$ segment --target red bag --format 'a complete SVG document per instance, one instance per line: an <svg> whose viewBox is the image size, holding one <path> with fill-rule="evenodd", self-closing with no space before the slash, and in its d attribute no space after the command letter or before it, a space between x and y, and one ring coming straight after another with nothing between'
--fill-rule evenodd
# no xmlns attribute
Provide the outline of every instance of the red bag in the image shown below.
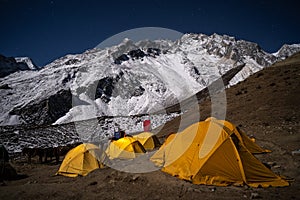
<svg viewBox="0 0 300 200"><path fill-rule="evenodd" d="M144 132L148 132L151 131L151 121L149 120L144 120L143 124L144 130Z"/></svg>

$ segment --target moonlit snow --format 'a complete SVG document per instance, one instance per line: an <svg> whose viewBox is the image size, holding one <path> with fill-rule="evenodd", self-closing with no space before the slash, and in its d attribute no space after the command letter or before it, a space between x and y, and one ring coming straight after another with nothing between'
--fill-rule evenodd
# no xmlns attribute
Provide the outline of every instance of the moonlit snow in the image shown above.
<svg viewBox="0 0 300 200"><path fill-rule="evenodd" d="M28 110L30 106L37 105L55 95L60 91L70 90L72 94L79 101L84 103L74 103L72 108L54 121L55 124L67 123L73 121L90 119L103 116L128 116L151 113L158 111L162 111L167 107L179 102L199 92L228 71L242 64L246 65L228 82L230 86L242 81L252 74L270 65L280 59L284 55L299 52L298 45L287 45L274 55L263 51L257 44L241 40L225 35L214 34L210 36L202 34L185 34L178 40L174 42L166 40L148 41L142 41L135 43L127 39L118 45L103 49L92 49L80 54L64 56L43 67L39 70L31 71L22 71L16 72L0 79L0 85L8 85L10 89L1 89L0 104L0 125L26 124L30 120L14 111ZM142 57L135 53L142 53ZM121 57L126 60L117 60Z"/></svg>

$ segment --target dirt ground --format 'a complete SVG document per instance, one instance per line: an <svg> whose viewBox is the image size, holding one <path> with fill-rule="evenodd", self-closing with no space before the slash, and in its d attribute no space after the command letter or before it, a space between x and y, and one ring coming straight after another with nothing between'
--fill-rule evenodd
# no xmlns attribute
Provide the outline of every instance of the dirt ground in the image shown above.
<svg viewBox="0 0 300 200"><path fill-rule="evenodd" d="M230 186L226 187L195 185L164 173L159 170L147 173L127 173L108 168L95 170L85 177L70 178L54 175L59 168L59 164L29 164L19 161L10 162L18 173L28 176L18 180L4 181L0 187L0 199L300 199L300 155L291 153L300 149L300 106L299 102L300 92L300 53L282 62L255 74L246 80L226 90L227 104L227 112L226 119L236 125L248 135L255 137L258 144L273 151L270 153L257 156L261 161L272 165L272 170L276 173L291 179L290 186L281 188L252 188L247 186L239 187ZM162 139L169 133L178 130L178 123L183 120L185 127L193 123L199 109L202 119L219 113L210 113L211 101L208 99L200 104L200 108L196 105L190 105L191 109L182 116L173 120L160 129L158 136Z"/></svg>

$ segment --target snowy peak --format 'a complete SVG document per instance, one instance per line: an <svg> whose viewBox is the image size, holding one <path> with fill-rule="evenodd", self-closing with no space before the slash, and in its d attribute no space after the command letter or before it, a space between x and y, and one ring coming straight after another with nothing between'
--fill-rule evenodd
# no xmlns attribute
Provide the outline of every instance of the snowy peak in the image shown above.
<svg viewBox="0 0 300 200"><path fill-rule="evenodd" d="M300 51L300 44L291 44L293 45L284 44L277 52L272 55L274 55L280 59L282 60Z"/></svg>
<svg viewBox="0 0 300 200"><path fill-rule="evenodd" d="M276 61L276 57L263 51L258 44L251 42L243 40L237 40L233 37L226 35L219 35L215 33L209 36L204 34L186 34L180 39L179 44L185 46L190 47L196 47L192 50L197 51L201 51L206 52L211 55L215 55L219 57L224 57L235 61L241 64L244 63L246 58L249 58L253 60L258 64L264 66L268 66Z"/></svg>
<svg viewBox="0 0 300 200"><path fill-rule="evenodd" d="M34 63L31 58L27 57L15 57L16 62L19 63L25 63L28 67L29 69L34 70L38 69L38 68Z"/></svg>

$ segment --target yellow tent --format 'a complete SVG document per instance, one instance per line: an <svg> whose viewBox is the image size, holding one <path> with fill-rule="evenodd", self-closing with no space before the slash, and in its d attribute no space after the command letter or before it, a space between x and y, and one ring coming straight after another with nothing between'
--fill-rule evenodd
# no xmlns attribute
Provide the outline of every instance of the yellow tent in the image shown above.
<svg viewBox="0 0 300 200"><path fill-rule="evenodd" d="M132 137L126 137L116 140L112 141L108 146L105 152L110 159L116 159L114 158L125 159L129 159L134 158L140 153L145 153L146 151L140 142L135 139Z"/></svg>
<svg viewBox="0 0 300 200"><path fill-rule="evenodd" d="M165 142L161 145L163 146L167 145L169 143L176 137L176 133L170 133L165 140Z"/></svg>
<svg viewBox="0 0 300 200"><path fill-rule="evenodd" d="M237 137L238 137L239 141L243 143L246 148L252 153L255 154L260 153L264 153L271 152L270 150L264 149L258 145L250 138L243 132L236 127L236 126L229 122L224 120L218 120L212 117L205 120L206 122L211 121L209 122L215 123L219 125L225 129L225 131L229 133L230 135L233 134Z"/></svg>
<svg viewBox="0 0 300 200"><path fill-rule="evenodd" d="M84 143L70 150L65 157L57 173L57 174L66 176L71 177L77 177L78 175L85 176L92 171L98 168L102 168L104 167L102 163L104 154L105 153L101 152L100 148L93 144L85 143Z"/></svg>
<svg viewBox="0 0 300 200"><path fill-rule="evenodd" d="M143 146L146 150L153 150L155 148L160 146L161 145L157 137L153 133L147 132L143 132L137 135L134 135L133 138L139 141Z"/></svg>
<svg viewBox="0 0 300 200"><path fill-rule="evenodd" d="M215 120L210 119L206 121L193 124L181 132L177 133L168 140L168 144L162 146L150 159L157 165L163 166L162 171L166 172L181 179L188 180L195 184L202 184L222 186L231 185L241 185L246 184L253 187L284 186L290 185L284 180L275 174L261 163L258 159L254 157L245 145L236 131L228 131L229 129L222 126Z"/></svg>
<svg viewBox="0 0 300 200"><path fill-rule="evenodd" d="M271 152L270 150L264 149L258 145L254 142L255 140L250 138L243 132L236 127L236 126L229 122L224 120L218 120L212 117L205 119L206 123L207 122L215 123L220 126L224 128L227 133L232 134L234 134L245 146L252 154L264 153ZM171 133L167 138L163 145L167 145L165 144L168 143L173 139L174 139L176 135L175 134L177 133Z"/></svg>

